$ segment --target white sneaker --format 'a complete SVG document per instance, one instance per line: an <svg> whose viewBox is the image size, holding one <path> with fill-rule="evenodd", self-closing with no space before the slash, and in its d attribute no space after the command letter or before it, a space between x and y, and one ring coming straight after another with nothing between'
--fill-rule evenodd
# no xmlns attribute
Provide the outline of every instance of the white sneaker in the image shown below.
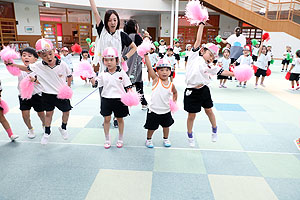
<svg viewBox="0 0 300 200"><path fill-rule="evenodd" d="M263 87L267 87L263 84L259 84Z"/></svg>
<svg viewBox="0 0 300 200"><path fill-rule="evenodd" d="M167 147L171 147L171 143L169 139L164 139L163 142L164 146Z"/></svg>
<svg viewBox="0 0 300 200"><path fill-rule="evenodd" d="M246 85L241 86L244 88L246 88Z"/></svg>
<svg viewBox="0 0 300 200"><path fill-rule="evenodd" d="M146 105L142 105L142 110L147 110L148 106Z"/></svg>
<svg viewBox="0 0 300 200"><path fill-rule="evenodd" d="M188 138L190 148L191 147L195 147L195 142L194 138Z"/></svg>
<svg viewBox="0 0 300 200"><path fill-rule="evenodd" d="M33 128L28 130L28 135L27 135L29 139L32 139L36 137L35 133L34 132Z"/></svg>
<svg viewBox="0 0 300 200"><path fill-rule="evenodd" d="M20 137L17 135L11 135L10 140L11 138L12 143L13 142L18 138Z"/></svg>
<svg viewBox="0 0 300 200"><path fill-rule="evenodd" d="M42 136L41 143L42 145L46 145L48 143L50 136L49 134L44 133L43 138Z"/></svg>
<svg viewBox="0 0 300 200"><path fill-rule="evenodd" d="M153 148L154 146L152 142L152 140L146 140L145 146L149 148Z"/></svg>
<svg viewBox="0 0 300 200"><path fill-rule="evenodd" d="M258 87L258 85L256 83L254 89L257 89Z"/></svg>
<svg viewBox="0 0 300 200"><path fill-rule="evenodd" d="M289 90L294 91L295 91L295 88L289 88Z"/></svg>
<svg viewBox="0 0 300 200"><path fill-rule="evenodd" d="M211 137L212 141L212 142L216 142L217 140L217 133L212 133L212 139Z"/></svg>
<svg viewBox="0 0 300 200"><path fill-rule="evenodd" d="M68 134L67 130L63 129L60 127L58 127L59 130L64 140L67 140L68 138Z"/></svg>

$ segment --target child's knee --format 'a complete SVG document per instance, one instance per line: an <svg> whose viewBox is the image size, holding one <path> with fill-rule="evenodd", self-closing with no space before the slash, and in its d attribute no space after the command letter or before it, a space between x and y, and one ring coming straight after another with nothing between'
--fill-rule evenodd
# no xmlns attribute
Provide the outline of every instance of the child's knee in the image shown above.
<svg viewBox="0 0 300 200"><path fill-rule="evenodd" d="M207 108L206 110L205 108L205 112L208 116L209 115L213 114L213 112L212 108Z"/></svg>
<svg viewBox="0 0 300 200"><path fill-rule="evenodd" d="M188 116L188 120L194 120L196 116L196 114L194 113L189 113Z"/></svg>

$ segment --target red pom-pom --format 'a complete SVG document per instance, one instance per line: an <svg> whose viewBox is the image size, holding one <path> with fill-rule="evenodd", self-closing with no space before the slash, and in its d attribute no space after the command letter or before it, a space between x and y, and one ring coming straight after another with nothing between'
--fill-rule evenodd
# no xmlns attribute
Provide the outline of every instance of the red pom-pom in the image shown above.
<svg viewBox="0 0 300 200"><path fill-rule="evenodd" d="M270 76L271 75L271 71L269 67L266 72L266 76Z"/></svg>
<svg viewBox="0 0 300 200"><path fill-rule="evenodd" d="M92 48L90 48L89 51L90 56L94 56L94 51L93 53Z"/></svg>
<svg viewBox="0 0 300 200"><path fill-rule="evenodd" d="M229 70L231 72L233 72L234 68L234 65L230 65Z"/></svg>
<svg viewBox="0 0 300 200"><path fill-rule="evenodd" d="M76 43L71 47L71 49L72 51L79 54L82 52L82 49L80 45Z"/></svg>
<svg viewBox="0 0 300 200"><path fill-rule="evenodd" d="M289 72L288 71L285 77L286 80L289 80L290 76L291 73Z"/></svg>
<svg viewBox="0 0 300 200"><path fill-rule="evenodd" d="M173 71L173 80L175 77L175 71Z"/></svg>
<svg viewBox="0 0 300 200"><path fill-rule="evenodd" d="M258 68L257 66L253 65L252 66L252 67L254 71L254 73L256 73Z"/></svg>
<svg viewBox="0 0 300 200"><path fill-rule="evenodd" d="M271 39L270 38L269 32L268 34L267 32L263 34L262 39L263 41L267 41Z"/></svg>

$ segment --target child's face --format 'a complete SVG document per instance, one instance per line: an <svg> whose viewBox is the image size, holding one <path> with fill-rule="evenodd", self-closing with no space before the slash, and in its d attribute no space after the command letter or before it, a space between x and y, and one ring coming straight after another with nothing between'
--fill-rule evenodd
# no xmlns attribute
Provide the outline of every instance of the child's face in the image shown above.
<svg viewBox="0 0 300 200"><path fill-rule="evenodd" d="M153 53L154 51L153 47L152 49L151 47L150 53Z"/></svg>
<svg viewBox="0 0 300 200"><path fill-rule="evenodd" d="M167 54L168 56L172 56L173 55L173 51L169 49L168 51L167 49Z"/></svg>
<svg viewBox="0 0 300 200"><path fill-rule="evenodd" d="M188 46L187 50L189 51L193 48L191 46Z"/></svg>
<svg viewBox="0 0 300 200"><path fill-rule="evenodd" d="M66 56L68 55L68 51L62 50L63 55Z"/></svg>
<svg viewBox="0 0 300 200"><path fill-rule="evenodd" d="M22 54L22 58L21 58L23 63L24 63L25 66L29 66L27 65L32 64L36 62L37 60L37 58L33 56L33 54L27 52L23 52Z"/></svg>
<svg viewBox="0 0 300 200"><path fill-rule="evenodd" d="M230 54L228 50L226 50L223 52L223 56L226 58L228 58Z"/></svg>
<svg viewBox="0 0 300 200"><path fill-rule="evenodd" d="M262 49L262 54L266 54L267 52L267 48L264 46Z"/></svg>
<svg viewBox="0 0 300 200"><path fill-rule="evenodd" d="M272 47L270 45L269 47L268 45L267 50L270 51Z"/></svg>
<svg viewBox="0 0 300 200"><path fill-rule="evenodd" d="M55 57L54 50L52 50L48 51L39 53L39 55L42 59L44 61L50 65L54 65L56 61Z"/></svg>
<svg viewBox="0 0 300 200"><path fill-rule="evenodd" d="M250 55L250 51L247 50L243 50L243 55L247 56Z"/></svg>
<svg viewBox="0 0 300 200"><path fill-rule="evenodd" d="M85 58L88 58L88 53L84 53L81 55Z"/></svg>
<svg viewBox="0 0 300 200"><path fill-rule="evenodd" d="M225 47L230 49L231 47L232 46L228 43L225 45L227 46Z"/></svg>
<svg viewBox="0 0 300 200"><path fill-rule="evenodd" d="M157 73L160 79L163 80L167 80L171 73L171 72L170 68L165 67L163 68L158 68Z"/></svg>
<svg viewBox="0 0 300 200"><path fill-rule="evenodd" d="M104 65L109 69L107 70L111 70L115 68L116 68L117 62L116 63L116 58L104 58L103 61L104 61Z"/></svg>
<svg viewBox="0 0 300 200"><path fill-rule="evenodd" d="M255 47L258 48L259 48L259 44L256 44Z"/></svg>
<svg viewBox="0 0 300 200"><path fill-rule="evenodd" d="M291 51L291 47L286 47L287 51Z"/></svg>
<svg viewBox="0 0 300 200"><path fill-rule="evenodd" d="M203 53L202 52L203 57L207 64L209 64L213 62L215 58L213 54L210 50L206 50L202 49Z"/></svg>
<svg viewBox="0 0 300 200"><path fill-rule="evenodd" d="M175 43L176 48L177 47L181 46L180 45L179 42Z"/></svg>

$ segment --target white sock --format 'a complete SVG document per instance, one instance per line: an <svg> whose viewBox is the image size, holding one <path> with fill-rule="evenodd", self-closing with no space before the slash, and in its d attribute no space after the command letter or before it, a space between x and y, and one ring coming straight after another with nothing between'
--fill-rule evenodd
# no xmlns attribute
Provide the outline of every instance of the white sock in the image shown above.
<svg viewBox="0 0 300 200"><path fill-rule="evenodd" d="M119 140L123 141L123 134L120 134L119 132Z"/></svg>

